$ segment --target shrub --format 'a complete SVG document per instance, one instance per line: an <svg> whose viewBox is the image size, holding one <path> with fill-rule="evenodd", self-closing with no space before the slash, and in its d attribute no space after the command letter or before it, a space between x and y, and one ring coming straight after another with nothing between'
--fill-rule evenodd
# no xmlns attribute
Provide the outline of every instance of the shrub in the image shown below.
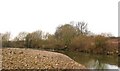
<svg viewBox="0 0 120 71"><path fill-rule="evenodd" d="M103 36L99 35L98 35L96 36L95 37L95 50L94 48L96 54L97 53L101 53L101 54L106 52L107 40L107 38Z"/></svg>

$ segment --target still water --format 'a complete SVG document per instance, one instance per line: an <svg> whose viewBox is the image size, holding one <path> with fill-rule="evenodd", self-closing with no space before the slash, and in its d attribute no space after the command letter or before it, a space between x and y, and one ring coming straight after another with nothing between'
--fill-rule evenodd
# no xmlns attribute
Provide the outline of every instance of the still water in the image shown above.
<svg viewBox="0 0 120 71"><path fill-rule="evenodd" d="M65 54L77 62L84 65L89 69L116 69L120 68L119 66L118 68L118 57L117 56L113 56L101 55L94 55L96 54L92 55L94 54L90 54L78 52L63 51L58 51Z"/></svg>

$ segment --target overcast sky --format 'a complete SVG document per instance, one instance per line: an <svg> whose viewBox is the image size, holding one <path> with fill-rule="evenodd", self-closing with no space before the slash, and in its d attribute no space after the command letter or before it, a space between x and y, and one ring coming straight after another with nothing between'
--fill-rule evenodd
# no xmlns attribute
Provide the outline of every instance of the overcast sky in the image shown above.
<svg viewBox="0 0 120 71"><path fill-rule="evenodd" d="M118 36L118 1L120 0L0 0L0 32L3 33L9 31L7 32L11 32L12 36L16 36L18 33L23 31L28 32L32 32L37 30L41 30L45 32L54 33L56 29L56 27L60 25L61 24L69 23L71 21L83 21L87 23L88 23L88 29L94 33L110 33L114 35L114 36Z"/></svg>

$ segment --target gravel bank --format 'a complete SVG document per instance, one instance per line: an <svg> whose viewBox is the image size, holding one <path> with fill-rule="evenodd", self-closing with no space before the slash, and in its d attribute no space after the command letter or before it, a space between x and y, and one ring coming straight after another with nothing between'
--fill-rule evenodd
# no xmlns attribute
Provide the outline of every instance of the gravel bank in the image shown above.
<svg viewBox="0 0 120 71"><path fill-rule="evenodd" d="M3 58L2 59L2 68L5 69L84 69L86 68L82 65L76 62L67 56L63 54L59 53L46 51L38 50L29 49L19 48L3 48L2 51Z"/></svg>

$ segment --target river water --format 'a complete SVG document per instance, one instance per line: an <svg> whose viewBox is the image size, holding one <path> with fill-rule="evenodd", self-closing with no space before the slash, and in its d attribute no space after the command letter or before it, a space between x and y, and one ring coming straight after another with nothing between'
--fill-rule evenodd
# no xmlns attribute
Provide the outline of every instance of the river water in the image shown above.
<svg viewBox="0 0 120 71"><path fill-rule="evenodd" d="M120 67L118 67L118 56L114 56L102 55L98 55L85 53L77 52L63 51L58 51L60 52L67 55L68 56L77 62L84 65L89 69L118 69L119 68L120 70Z"/></svg>

